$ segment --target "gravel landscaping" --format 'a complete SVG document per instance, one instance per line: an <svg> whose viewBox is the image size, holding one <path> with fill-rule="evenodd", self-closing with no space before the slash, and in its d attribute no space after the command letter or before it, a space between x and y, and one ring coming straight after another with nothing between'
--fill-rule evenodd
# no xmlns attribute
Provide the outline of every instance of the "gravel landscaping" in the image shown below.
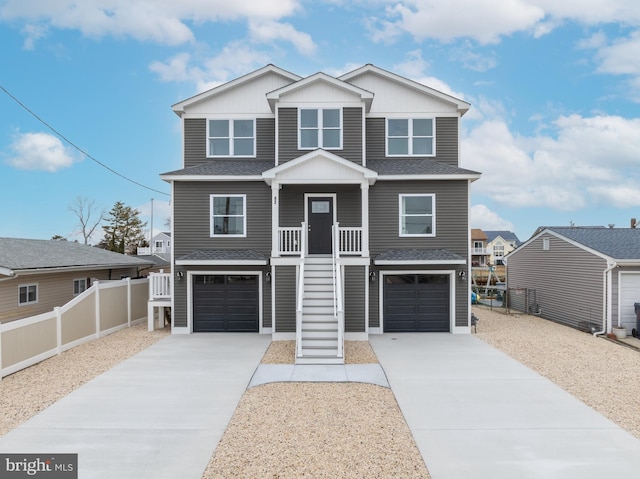
<svg viewBox="0 0 640 479"><path fill-rule="evenodd" d="M243 396L204 474L203 478L251 477L262 478L325 477L390 477L429 478L428 473L391 390L375 385L351 383L274 383L251 388ZM640 368L640 351L604 338L600 338L533 316L513 314L507 315L501 310L474 306L473 311L479 318L476 336L546 377L640 439L640 382L636 377ZM3 379L0 383L0 435L4 434L89 380L166 336L169 329L148 332L144 323L97 340L94 340ZM378 362L368 342L346 341L345 356L348 364ZM293 363L294 341L278 341L271 344L262 363Z"/></svg>

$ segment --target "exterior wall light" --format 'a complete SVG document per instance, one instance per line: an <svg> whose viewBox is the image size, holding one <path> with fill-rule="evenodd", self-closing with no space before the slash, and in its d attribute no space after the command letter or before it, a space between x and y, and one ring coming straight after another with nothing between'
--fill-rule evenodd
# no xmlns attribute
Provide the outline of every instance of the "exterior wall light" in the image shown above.
<svg viewBox="0 0 640 479"><path fill-rule="evenodd" d="M271 272L267 271L265 274L265 280L267 284L271 283Z"/></svg>
<svg viewBox="0 0 640 479"><path fill-rule="evenodd" d="M369 274L369 279L372 284L376 282L376 273L375 271L371 271Z"/></svg>
<svg viewBox="0 0 640 479"><path fill-rule="evenodd" d="M461 269L458 273L458 277L459 277L461 281L466 281L466 271L462 270Z"/></svg>

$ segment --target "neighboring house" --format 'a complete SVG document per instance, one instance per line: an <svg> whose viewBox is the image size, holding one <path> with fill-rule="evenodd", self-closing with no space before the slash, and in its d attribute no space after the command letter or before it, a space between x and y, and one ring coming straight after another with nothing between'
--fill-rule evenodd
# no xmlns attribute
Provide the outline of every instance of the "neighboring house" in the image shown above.
<svg viewBox="0 0 640 479"><path fill-rule="evenodd" d="M337 78L320 72L304 78L270 65L172 106L183 128L183 168L160 176L172 185L173 311L173 333L208 331L254 331L272 335L274 339L297 339L297 361L340 362L343 336L365 340L370 333L409 331L470 332L469 285L465 280L469 270L469 185L481 175L459 167L460 119L470 107L468 103L369 64Z"/></svg>
<svg viewBox="0 0 640 479"><path fill-rule="evenodd" d="M472 267L481 267L483 268L488 266L488 260L490 252L487 248L487 243L488 239L486 234L480 229L471 229L471 263Z"/></svg>
<svg viewBox="0 0 640 479"><path fill-rule="evenodd" d="M154 263L154 267L149 270L149 272L158 272L160 271L171 272L171 232L161 232L152 237L149 247L138 247L137 249L136 256L140 258L145 259Z"/></svg>
<svg viewBox="0 0 640 479"><path fill-rule="evenodd" d="M633 229L594 227L549 227L540 231L507 256L507 285L509 289L509 302L511 307L521 310L586 331L593 330L610 332L612 325L624 324L630 332L636 325L634 303L640 302L640 229ZM516 288L527 288L516 292Z"/></svg>
<svg viewBox="0 0 640 479"><path fill-rule="evenodd" d="M125 277L137 277L153 264L149 261L73 242L63 241L8 238L0 238L0 323L28 317L50 311L55 307L62 306L89 287L96 280L113 280Z"/></svg>
<svg viewBox="0 0 640 479"><path fill-rule="evenodd" d="M484 233L487 237L487 249L490 255L488 259L491 265L496 265L498 266L503 265L503 258L517 247L519 246L520 242L516 235L510 231L484 231Z"/></svg>

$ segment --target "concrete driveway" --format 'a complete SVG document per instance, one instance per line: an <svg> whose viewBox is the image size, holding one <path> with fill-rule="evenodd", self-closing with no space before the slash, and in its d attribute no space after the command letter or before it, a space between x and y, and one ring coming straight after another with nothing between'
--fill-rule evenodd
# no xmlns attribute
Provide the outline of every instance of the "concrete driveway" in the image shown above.
<svg viewBox="0 0 640 479"><path fill-rule="evenodd" d="M403 333L370 336L370 342L381 364L433 479L599 479L603 478L630 479L640 477L640 441L548 380L475 337L468 335Z"/></svg>
<svg viewBox="0 0 640 479"><path fill-rule="evenodd" d="M78 453L78 477L85 479L146 479L200 479L205 468L256 368L270 343L270 335L229 333L219 334L201 334L169 336L89 382L4 436L0 437L0 453L47 454Z"/></svg>

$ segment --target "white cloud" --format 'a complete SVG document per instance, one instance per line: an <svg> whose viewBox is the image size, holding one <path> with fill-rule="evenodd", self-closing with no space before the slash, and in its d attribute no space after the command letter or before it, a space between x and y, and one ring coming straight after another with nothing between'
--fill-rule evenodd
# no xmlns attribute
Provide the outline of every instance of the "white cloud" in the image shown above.
<svg viewBox="0 0 640 479"><path fill-rule="evenodd" d="M250 19L276 20L293 14L300 9L299 0L233 0L167 0L141 1L119 0L50 0L38 2L37 8L30 2L22 0L6 0L0 8L0 19L25 21L30 27L24 31L31 45L41 36L41 28L49 26L54 28L78 30L87 37L126 36L142 41L150 41L172 46L194 41L194 35L189 25L209 22Z"/></svg>
<svg viewBox="0 0 640 479"><path fill-rule="evenodd" d="M598 71L603 73L640 75L640 55L637 53L640 52L640 31L634 31L628 38L618 39L609 45L601 45L598 51L596 57L599 62Z"/></svg>
<svg viewBox="0 0 640 479"><path fill-rule="evenodd" d="M68 151L57 137L44 133L26 133L18 135L11 145L12 153L7 161L13 167L24 170L41 170L54 172L60 169L69 167L76 161L73 155Z"/></svg>
<svg viewBox="0 0 640 479"><path fill-rule="evenodd" d="M464 99L464 95L460 92L456 92L446 83L438 78L426 75L426 71L429 67L429 63L422 58L422 53L420 49L407 52L405 59L401 62L393 65L393 71L400 75L404 76L443 93L447 94L459 99Z"/></svg>
<svg viewBox="0 0 640 479"><path fill-rule="evenodd" d="M270 43L280 39L291 43L302 55L312 55L316 52L317 48L310 35L297 31L291 24L278 22L270 20L253 20L249 22L249 29L252 40L262 43Z"/></svg>
<svg viewBox="0 0 640 479"><path fill-rule="evenodd" d="M514 225L509 221L502 218L496 213L492 211L484 204L478 204L471 207L470 216L470 223L472 228L477 228L489 231L501 230L508 231L514 231Z"/></svg>
<svg viewBox="0 0 640 479"><path fill-rule="evenodd" d="M627 119L616 116L600 116L586 117L572 115L558 117L549 127L549 132L545 135L526 137L513 135L504 121L496 118L485 120L470 130L462 140L462 157L464 167L483 172L482 179L472 185L474 192L485 195L502 204L517 207L547 207L555 210L570 211L590 206L606 205L620 207L640 206L640 196L637 192L640 181L640 171L637 167L637 160L640 156L640 119Z"/></svg>

